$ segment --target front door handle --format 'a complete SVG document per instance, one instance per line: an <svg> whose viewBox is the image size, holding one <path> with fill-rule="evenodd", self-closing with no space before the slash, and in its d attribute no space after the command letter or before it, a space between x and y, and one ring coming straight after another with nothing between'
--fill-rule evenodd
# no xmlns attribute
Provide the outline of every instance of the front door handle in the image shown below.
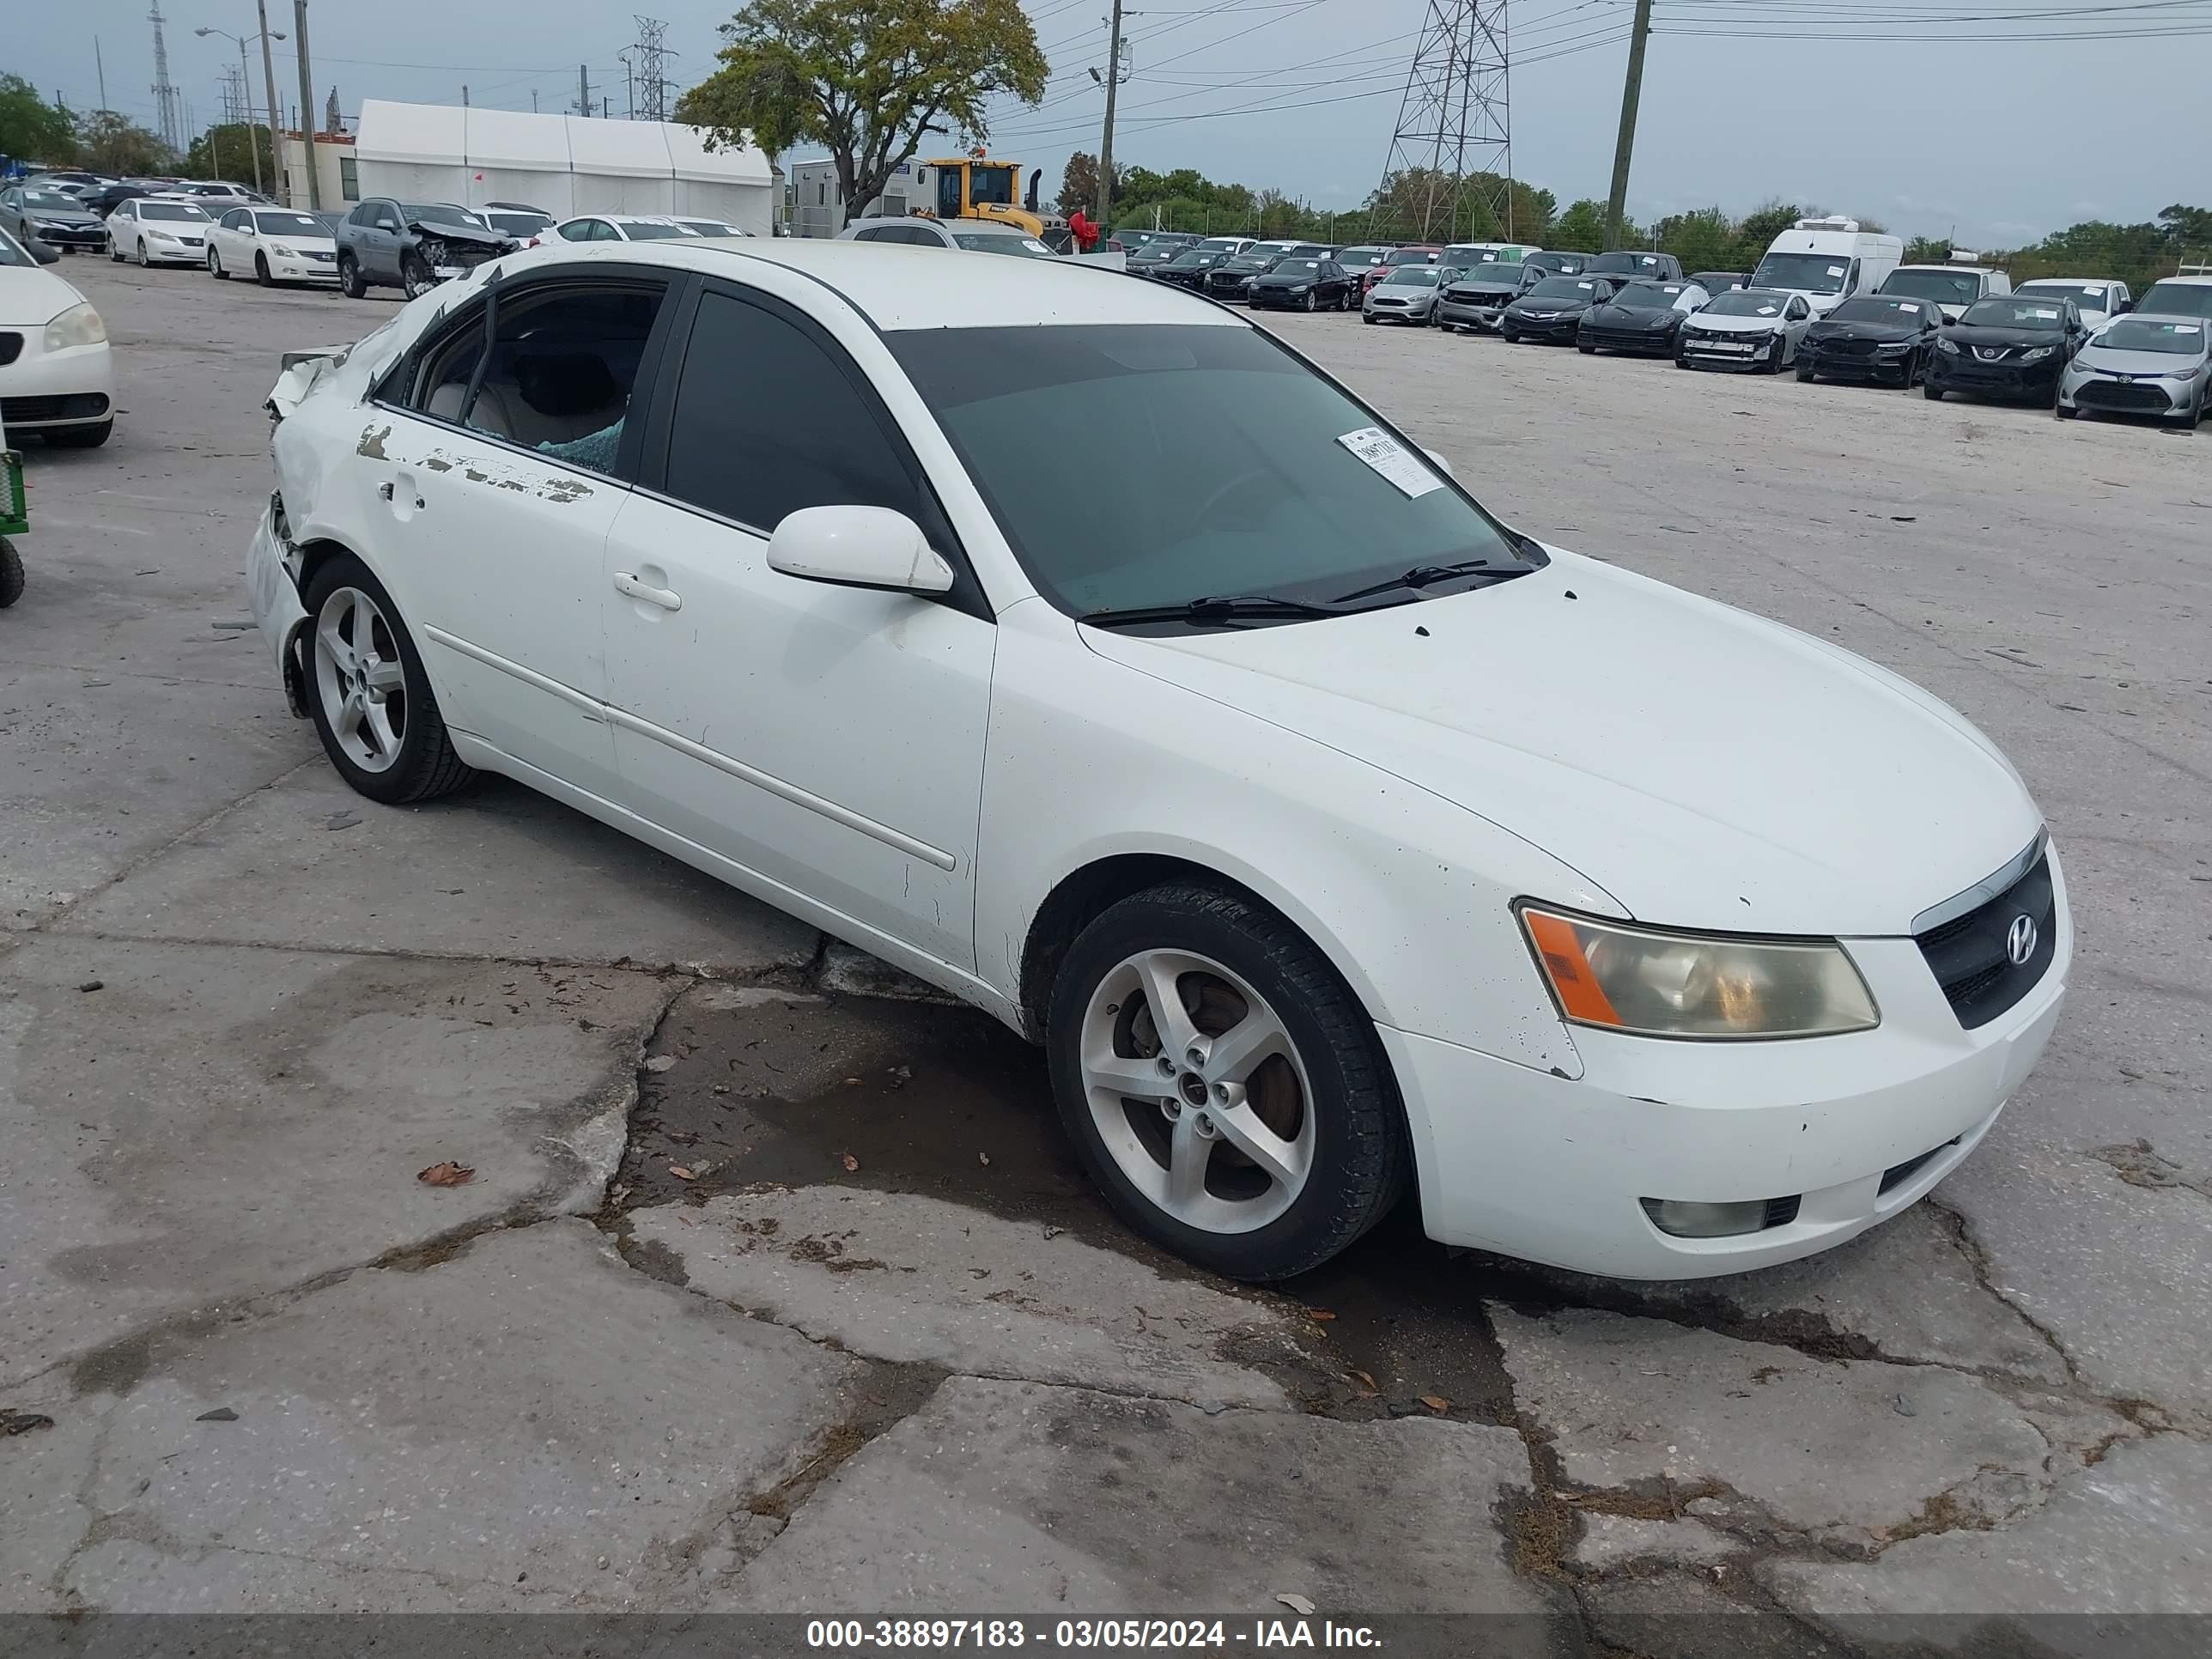
<svg viewBox="0 0 2212 1659"><path fill-rule="evenodd" d="M682 599L674 591L643 581L632 572L619 571L614 574L613 583L616 590L627 597L655 605L672 612L682 609Z"/></svg>

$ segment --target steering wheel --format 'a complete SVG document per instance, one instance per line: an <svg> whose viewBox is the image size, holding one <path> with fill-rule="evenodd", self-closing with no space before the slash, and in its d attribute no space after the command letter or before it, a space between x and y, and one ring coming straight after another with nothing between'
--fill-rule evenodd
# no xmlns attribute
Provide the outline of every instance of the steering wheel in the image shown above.
<svg viewBox="0 0 2212 1659"><path fill-rule="evenodd" d="M1193 522L1204 522L1221 505L1237 490L1250 484L1266 484L1269 482L1267 474L1256 469L1250 469L1232 477L1212 491L1193 515Z"/></svg>

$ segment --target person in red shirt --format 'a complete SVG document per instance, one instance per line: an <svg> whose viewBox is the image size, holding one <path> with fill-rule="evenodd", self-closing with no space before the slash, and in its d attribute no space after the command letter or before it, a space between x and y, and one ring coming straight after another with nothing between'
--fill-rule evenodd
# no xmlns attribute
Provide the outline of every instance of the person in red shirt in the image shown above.
<svg viewBox="0 0 2212 1659"><path fill-rule="evenodd" d="M1069 228L1079 253L1087 253L1095 250L1099 240L1099 228L1079 207L1070 215Z"/></svg>

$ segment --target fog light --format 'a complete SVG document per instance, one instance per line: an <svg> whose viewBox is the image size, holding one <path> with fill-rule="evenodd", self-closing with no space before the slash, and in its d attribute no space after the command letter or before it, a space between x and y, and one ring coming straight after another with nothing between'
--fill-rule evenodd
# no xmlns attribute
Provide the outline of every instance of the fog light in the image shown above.
<svg viewBox="0 0 2212 1659"><path fill-rule="evenodd" d="M1719 1203L1659 1200L1647 1197L1639 1200L1652 1222L1662 1231L1678 1237L1721 1237L1761 1231L1766 1224L1767 1205L1765 1200Z"/></svg>

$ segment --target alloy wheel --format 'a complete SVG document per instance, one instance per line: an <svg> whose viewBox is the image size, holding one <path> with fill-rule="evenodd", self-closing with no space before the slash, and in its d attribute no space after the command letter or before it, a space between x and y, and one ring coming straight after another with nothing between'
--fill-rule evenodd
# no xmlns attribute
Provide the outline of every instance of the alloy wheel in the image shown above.
<svg viewBox="0 0 2212 1659"><path fill-rule="evenodd" d="M316 688L328 726L349 758L364 771L381 774L397 763L406 735L408 704L404 672L393 629L373 598L356 587L334 588L319 610L313 638L313 663Z"/></svg>
<svg viewBox="0 0 2212 1659"><path fill-rule="evenodd" d="M1283 1216L1304 1190L1314 1162L1316 1131L1306 1068L1281 1018L1250 985L1220 963L1189 951L1152 948L1127 957L1097 981L1083 1018L1079 1065L1085 1099L1104 1148L1138 1192L1164 1213L1189 1227L1216 1234L1249 1233Z"/></svg>

